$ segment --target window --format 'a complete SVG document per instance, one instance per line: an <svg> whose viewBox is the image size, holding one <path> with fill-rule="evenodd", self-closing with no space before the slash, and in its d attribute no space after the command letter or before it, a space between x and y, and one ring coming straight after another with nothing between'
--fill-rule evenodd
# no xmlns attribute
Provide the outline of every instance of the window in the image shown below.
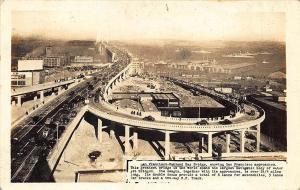
<svg viewBox="0 0 300 190"><path fill-rule="evenodd" d="M180 117L181 116L181 112L179 111L174 111L173 114L174 117Z"/></svg>
<svg viewBox="0 0 300 190"><path fill-rule="evenodd" d="M169 107L177 107L179 105L178 102L174 102L170 101L169 103Z"/></svg>
<svg viewBox="0 0 300 190"><path fill-rule="evenodd" d="M18 85L21 85L19 86L23 85L22 86L25 85L25 81L18 81Z"/></svg>
<svg viewBox="0 0 300 190"><path fill-rule="evenodd" d="M17 78L21 79L25 79L25 75L19 75L19 77Z"/></svg>
<svg viewBox="0 0 300 190"><path fill-rule="evenodd" d="M11 75L11 79L18 79L18 75Z"/></svg>

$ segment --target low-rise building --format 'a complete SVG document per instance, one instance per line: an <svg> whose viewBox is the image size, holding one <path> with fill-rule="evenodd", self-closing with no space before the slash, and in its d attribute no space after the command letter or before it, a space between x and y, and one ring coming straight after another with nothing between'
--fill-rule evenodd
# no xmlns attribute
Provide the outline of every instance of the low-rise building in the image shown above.
<svg viewBox="0 0 300 190"><path fill-rule="evenodd" d="M133 75L139 74L138 75L142 73L144 68L144 64L143 62L138 60L139 59L134 58L131 64L130 70L130 74Z"/></svg>
<svg viewBox="0 0 300 190"><path fill-rule="evenodd" d="M43 82L44 82L43 65L43 60L41 59L28 59L26 60L18 60L18 62L17 71L11 73L11 86L14 87L19 87L30 86L42 83Z"/></svg>
<svg viewBox="0 0 300 190"><path fill-rule="evenodd" d="M61 67L69 64L69 56L65 55L57 54L59 53L54 53L53 47L49 46L48 45L45 49L45 55L43 59L45 68L46 67Z"/></svg>
<svg viewBox="0 0 300 190"><path fill-rule="evenodd" d="M274 91L273 91L269 93L273 96L273 100L276 102L286 102L286 97L285 93Z"/></svg>
<svg viewBox="0 0 300 190"><path fill-rule="evenodd" d="M11 86L14 87L21 87L30 86L42 83L44 82L44 77L42 72L38 71L30 71L32 72L27 71L23 71L21 72L12 72L11 75Z"/></svg>
<svg viewBox="0 0 300 190"><path fill-rule="evenodd" d="M224 87L226 88L222 87L216 87L214 90L218 92L224 93L227 94L231 94L233 92L232 88Z"/></svg>
<svg viewBox="0 0 300 190"><path fill-rule="evenodd" d="M49 67L57 67L61 66L61 62L60 57L45 57L44 60L44 66Z"/></svg>
<svg viewBox="0 0 300 190"><path fill-rule="evenodd" d="M284 103L280 102L275 102L273 98L274 97L269 97L254 95L249 95L251 96L247 96L247 100L261 107L265 112L265 119L261 124L261 132L268 137L269 137L269 141L273 142L274 143L280 143L282 146L280 151L286 151L287 139L287 115L286 106Z"/></svg>
<svg viewBox="0 0 300 190"><path fill-rule="evenodd" d="M92 63L93 61L93 57L91 56L75 56L73 62L78 63Z"/></svg>
<svg viewBox="0 0 300 190"><path fill-rule="evenodd" d="M181 62L173 63L168 64L168 67L174 69L184 70L195 71L205 72L214 73L229 73L231 72L230 69L226 69L219 65L217 63L215 59L211 60L207 60L189 61L185 61Z"/></svg>
<svg viewBox="0 0 300 190"><path fill-rule="evenodd" d="M272 92L272 89L270 85L267 85L263 87L264 91L267 92Z"/></svg>

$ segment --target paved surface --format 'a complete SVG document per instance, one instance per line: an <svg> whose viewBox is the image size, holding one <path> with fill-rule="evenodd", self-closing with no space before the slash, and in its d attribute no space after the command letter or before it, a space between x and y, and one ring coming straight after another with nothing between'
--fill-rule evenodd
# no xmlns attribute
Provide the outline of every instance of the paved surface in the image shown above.
<svg viewBox="0 0 300 190"><path fill-rule="evenodd" d="M114 116L122 118L125 120L129 120L128 119L147 123L153 126L153 129L160 129L159 127L155 126L164 125L170 125L170 126L174 125L179 126L179 125L193 127L193 126L198 127L200 127L199 125L189 123L184 121L179 124L178 122L166 121L158 121L160 120L152 121L147 121L143 120L143 118L138 117L128 114L122 113L116 110L111 109L110 107L106 106L106 103L101 102L99 103L91 103L90 105L91 107L96 109L100 112ZM247 115L249 114L244 114L244 115L235 119L232 119L232 124L242 124L245 122L250 121L254 121L258 118L251 116ZM206 128L209 129L210 127L217 126L221 125L217 123L201 126ZM178 128L174 128L174 131L179 131L182 129ZM108 117L107 119L113 119ZM223 130L226 130L226 128L223 128ZM227 128L229 130L233 130L231 129ZM164 129L165 128L161 128L162 129ZM202 130L197 130L200 131Z"/></svg>
<svg viewBox="0 0 300 190"><path fill-rule="evenodd" d="M13 125L15 121L16 121L24 116L25 116L27 110L32 109L32 107L36 105L37 104L41 103L40 99L39 99L36 101L32 100L24 102L21 107L15 106L11 106L11 121ZM44 102L48 102L48 101L53 99L56 97L52 96L45 96L44 98Z"/></svg>
<svg viewBox="0 0 300 190"><path fill-rule="evenodd" d="M64 152L64 154L60 160L58 164L54 173L54 177L56 182L74 181L75 177L75 172L81 170L86 170L99 169L97 170L106 169L119 169L123 168L123 155L122 150L118 142L115 138L110 138L107 132L103 132L103 143L100 143L97 139L95 135L95 131L93 126L87 122L83 121L78 128L77 128ZM101 156L93 162L90 160L88 156L92 151L101 151ZM82 178L83 182L84 181L88 180ZM81 146L84 145L84 148Z"/></svg>
<svg viewBox="0 0 300 190"><path fill-rule="evenodd" d="M69 84L75 82L75 80L68 80L70 81L58 82L52 82L40 84L32 86L25 87L21 88L18 88L14 90L12 90L11 96L15 96L25 94L27 93L39 91L52 88Z"/></svg>
<svg viewBox="0 0 300 190"><path fill-rule="evenodd" d="M38 112L38 110L44 106L41 106L41 100L39 99L38 98L35 102L33 99L25 102L23 102L21 107L17 106L11 106L12 128L13 126L14 128L16 122L20 119L21 121L25 115L27 110L28 111L32 112L32 107L35 105L40 104L39 107L33 112ZM68 91L72 91L72 88L85 81L83 80L82 80L78 83L74 83L70 84L67 90L61 90L61 94L57 96L58 95L47 95L49 96L44 95L44 103L46 104L51 101L54 100L64 93L65 91L70 92Z"/></svg>

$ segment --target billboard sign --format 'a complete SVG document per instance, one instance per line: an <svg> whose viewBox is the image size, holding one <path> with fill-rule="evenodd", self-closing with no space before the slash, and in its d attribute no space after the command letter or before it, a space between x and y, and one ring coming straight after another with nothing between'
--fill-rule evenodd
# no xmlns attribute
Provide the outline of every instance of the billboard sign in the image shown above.
<svg viewBox="0 0 300 190"><path fill-rule="evenodd" d="M18 71L28 71L43 70L43 60L18 60Z"/></svg>

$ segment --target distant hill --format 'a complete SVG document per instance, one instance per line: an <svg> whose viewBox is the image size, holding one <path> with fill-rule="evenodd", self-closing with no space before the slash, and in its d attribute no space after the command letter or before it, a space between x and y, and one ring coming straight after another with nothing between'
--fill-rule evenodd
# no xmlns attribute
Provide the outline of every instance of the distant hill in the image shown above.
<svg viewBox="0 0 300 190"><path fill-rule="evenodd" d="M274 79L281 79L286 78L286 74L280 71L276 71L278 72L274 72L267 76Z"/></svg>
<svg viewBox="0 0 300 190"><path fill-rule="evenodd" d="M38 36L28 37L24 37L17 35L13 35L11 40L12 44L11 53L11 58L12 68L16 68L18 60L24 57L40 57L45 56L45 49L48 45L52 47L52 52L53 56L63 55L70 56L82 55L87 56L92 56L96 59L98 59L102 56L97 53L95 46L95 41L89 40L76 40L68 41L52 39L46 39Z"/></svg>
<svg viewBox="0 0 300 190"><path fill-rule="evenodd" d="M182 50L186 50L186 52L192 52L185 56L184 61L195 61L205 59L216 59L217 64L229 66L234 65L247 63L251 63L251 66L236 70L233 71L233 73L237 72L245 75L264 76L266 77L270 74L277 71L285 72L286 64L285 47L285 43L281 42L263 41L246 42L236 41L216 41L208 42L210 41L201 42L179 41L170 41L157 45L154 43L146 43L149 41L145 41L138 43L124 43L119 42L118 45L123 46L135 55L146 60L154 62L162 61L169 62L175 62L182 61ZM233 54L239 52L247 52L255 54L254 58L250 59L224 57L223 55Z"/></svg>
<svg viewBox="0 0 300 190"><path fill-rule="evenodd" d="M71 40L73 41L68 41L68 44L74 46L93 46L95 43L95 41L87 40Z"/></svg>

